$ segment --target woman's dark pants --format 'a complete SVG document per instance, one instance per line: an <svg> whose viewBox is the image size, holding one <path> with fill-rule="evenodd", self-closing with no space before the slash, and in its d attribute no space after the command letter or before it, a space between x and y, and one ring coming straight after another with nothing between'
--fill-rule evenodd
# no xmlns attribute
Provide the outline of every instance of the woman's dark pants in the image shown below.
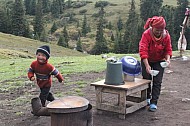
<svg viewBox="0 0 190 126"><path fill-rule="evenodd" d="M161 85L164 71L164 68L161 67L160 62L163 62L161 61L157 62L149 62L149 64L151 67L151 69L156 70L160 71L159 72L158 75L153 77L153 78L152 86L150 82L149 84L149 88L147 90L147 99L151 99L151 104L156 104L157 106L157 102L159 98L161 89ZM152 80L152 76L146 72L146 68L142 60L141 63L142 69L142 73L143 79L145 79Z"/></svg>

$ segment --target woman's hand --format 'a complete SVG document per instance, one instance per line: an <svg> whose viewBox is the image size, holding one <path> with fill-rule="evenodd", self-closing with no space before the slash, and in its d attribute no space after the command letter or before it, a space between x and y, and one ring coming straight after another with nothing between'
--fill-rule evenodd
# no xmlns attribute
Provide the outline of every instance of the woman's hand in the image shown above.
<svg viewBox="0 0 190 126"><path fill-rule="evenodd" d="M150 74L150 73L151 68L149 64L147 67L146 65L146 72Z"/></svg>
<svg viewBox="0 0 190 126"><path fill-rule="evenodd" d="M147 59L143 59L144 65L145 63L146 71L149 75L150 73L151 67L150 66Z"/></svg>
<svg viewBox="0 0 190 126"><path fill-rule="evenodd" d="M170 60L170 56L168 55L166 55L166 62L168 63L168 67L172 66L171 65L170 62L171 64Z"/></svg>

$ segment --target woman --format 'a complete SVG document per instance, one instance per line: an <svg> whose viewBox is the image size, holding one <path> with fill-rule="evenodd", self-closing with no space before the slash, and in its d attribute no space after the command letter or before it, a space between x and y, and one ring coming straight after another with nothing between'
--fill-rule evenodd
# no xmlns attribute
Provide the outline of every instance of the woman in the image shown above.
<svg viewBox="0 0 190 126"><path fill-rule="evenodd" d="M151 69L160 71L159 72L158 75L155 76L154 75L152 87L150 83L147 92L147 100L149 106L150 104L149 109L151 111L156 111L157 109L157 101L158 101L161 89L161 85L164 71L164 68L161 67L160 63L164 61L166 61L169 66L170 64L170 58L172 55L172 51L171 40L170 36L168 32L165 28L166 27L166 23L163 17L159 16L155 16L153 17L148 19L145 24L144 27L145 30L140 41L139 46L139 52L141 59L142 71L142 75L144 79L148 79L151 80L152 78L150 74L151 70Z"/></svg>

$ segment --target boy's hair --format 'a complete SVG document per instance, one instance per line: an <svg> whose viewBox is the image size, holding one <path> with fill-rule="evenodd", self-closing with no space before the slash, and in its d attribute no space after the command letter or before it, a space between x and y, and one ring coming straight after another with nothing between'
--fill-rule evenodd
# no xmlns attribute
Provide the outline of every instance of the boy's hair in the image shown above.
<svg viewBox="0 0 190 126"><path fill-rule="evenodd" d="M50 56L50 49L48 45L44 45L44 46L39 47L36 52L36 54L39 52L43 53L43 55L44 53L47 58L48 60Z"/></svg>

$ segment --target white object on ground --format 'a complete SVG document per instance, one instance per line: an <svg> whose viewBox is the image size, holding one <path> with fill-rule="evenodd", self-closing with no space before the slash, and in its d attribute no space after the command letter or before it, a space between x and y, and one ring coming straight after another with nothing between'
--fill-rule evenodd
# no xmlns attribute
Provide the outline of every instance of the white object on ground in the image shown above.
<svg viewBox="0 0 190 126"><path fill-rule="evenodd" d="M171 70L167 70L166 69L165 73L169 74L174 72Z"/></svg>
<svg viewBox="0 0 190 126"><path fill-rule="evenodd" d="M188 60L188 57L186 56L182 56L183 61L184 60Z"/></svg>
<svg viewBox="0 0 190 126"><path fill-rule="evenodd" d="M162 62L160 63L161 67L165 68L170 64L167 62Z"/></svg>
<svg viewBox="0 0 190 126"><path fill-rule="evenodd" d="M153 76L155 76L160 72L157 70L150 70L150 74Z"/></svg>
<svg viewBox="0 0 190 126"><path fill-rule="evenodd" d="M190 98L182 98L182 102L186 102L190 101Z"/></svg>

